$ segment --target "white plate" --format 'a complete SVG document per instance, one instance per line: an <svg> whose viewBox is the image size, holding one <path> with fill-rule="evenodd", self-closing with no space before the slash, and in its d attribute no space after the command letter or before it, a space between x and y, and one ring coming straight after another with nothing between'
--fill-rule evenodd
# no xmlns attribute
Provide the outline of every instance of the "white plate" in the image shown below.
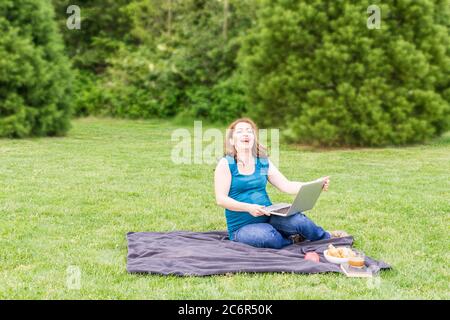
<svg viewBox="0 0 450 320"><path fill-rule="evenodd" d="M332 263L339 264L347 263L349 259L350 258L340 258L328 255L328 250L326 250L324 251L324 255L326 259L326 260Z"/></svg>

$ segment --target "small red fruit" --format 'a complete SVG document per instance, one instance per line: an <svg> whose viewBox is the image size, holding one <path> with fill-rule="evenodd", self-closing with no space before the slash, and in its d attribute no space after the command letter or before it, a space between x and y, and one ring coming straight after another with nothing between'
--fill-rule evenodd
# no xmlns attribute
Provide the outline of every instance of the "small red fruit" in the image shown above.
<svg viewBox="0 0 450 320"><path fill-rule="evenodd" d="M316 252L307 252L305 255L304 259L306 260L310 260L314 262L318 262L320 261L319 256Z"/></svg>

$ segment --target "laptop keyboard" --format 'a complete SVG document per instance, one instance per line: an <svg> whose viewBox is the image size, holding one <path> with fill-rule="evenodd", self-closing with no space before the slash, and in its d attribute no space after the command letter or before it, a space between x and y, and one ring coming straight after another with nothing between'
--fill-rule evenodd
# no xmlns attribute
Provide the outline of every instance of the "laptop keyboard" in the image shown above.
<svg viewBox="0 0 450 320"><path fill-rule="evenodd" d="M287 208L283 208L276 210L272 211L274 212L284 214L285 214L289 211L290 207L285 207Z"/></svg>

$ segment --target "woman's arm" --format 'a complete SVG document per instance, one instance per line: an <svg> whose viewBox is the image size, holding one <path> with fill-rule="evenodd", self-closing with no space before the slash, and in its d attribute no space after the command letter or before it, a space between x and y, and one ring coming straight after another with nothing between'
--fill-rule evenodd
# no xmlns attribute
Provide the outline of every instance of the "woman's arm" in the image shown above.
<svg viewBox="0 0 450 320"><path fill-rule="evenodd" d="M216 203L220 206L227 209L234 211L243 211L248 212L254 216L270 215L268 212L262 209L264 206L237 201L228 196L229 191L231 183L231 174L228 165L227 160L224 158L219 161L215 170L215 175L214 179L215 191Z"/></svg>
<svg viewBox="0 0 450 320"><path fill-rule="evenodd" d="M290 194L297 194L303 182L292 181L288 180L278 169L269 159L269 163L268 178L269 182L282 192ZM323 190L326 191L328 190L329 180L326 176L324 183Z"/></svg>

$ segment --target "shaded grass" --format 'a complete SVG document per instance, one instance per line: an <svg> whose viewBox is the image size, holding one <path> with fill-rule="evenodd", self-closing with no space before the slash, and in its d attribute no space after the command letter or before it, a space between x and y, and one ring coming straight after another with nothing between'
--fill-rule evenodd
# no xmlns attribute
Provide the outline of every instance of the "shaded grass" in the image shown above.
<svg viewBox="0 0 450 320"><path fill-rule="evenodd" d="M355 236L355 245L368 255L392 264L393 270L383 272L379 284L360 279L349 279L339 274L301 275L285 274L239 274L231 276L187 277L126 274L126 233L130 231L160 231L183 230L205 231L226 229L223 210L215 205L213 190L213 164L176 165L171 160L171 152L175 143L171 141L171 133L179 126L169 121L135 121L87 118L74 121L74 126L67 137L17 140L0 140L0 298L64 299L68 298L123 299L135 298L144 299L279 299L400 298L449 299L449 264L450 134L446 135L426 145L401 148L341 150L307 150L294 146L281 145L280 169L289 179L305 181L325 175L331 175L331 190L323 195L309 217L327 229L344 229ZM69 290L66 285L68 266L78 266L81 271L81 290ZM273 202L290 201L293 197L280 193L269 185L268 190Z"/></svg>

